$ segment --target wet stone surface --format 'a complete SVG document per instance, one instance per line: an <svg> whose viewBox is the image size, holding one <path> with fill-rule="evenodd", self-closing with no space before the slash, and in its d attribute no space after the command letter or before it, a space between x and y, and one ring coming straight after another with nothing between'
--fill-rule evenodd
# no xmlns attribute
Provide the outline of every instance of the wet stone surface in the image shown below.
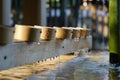
<svg viewBox="0 0 120 80"><path fill-rule="evenodd" d="M34 74L26 79L27 80L110 80L109 77L109 53L106 51L101 52L97 51L98 52L91 52L90 54L79 56L71 60L66 62L62 62L60 61L61 62L57 64L57 66L53 67L55 68L49 69L48 70L35 74Z"/></svg>

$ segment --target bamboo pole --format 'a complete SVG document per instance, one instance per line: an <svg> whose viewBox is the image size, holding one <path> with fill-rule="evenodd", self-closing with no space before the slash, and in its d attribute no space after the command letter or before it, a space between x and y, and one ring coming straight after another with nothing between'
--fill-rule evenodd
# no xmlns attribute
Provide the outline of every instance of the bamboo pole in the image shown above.
<svg viewBox="0 0 120 80"><path fill-rule="evenodd" d="M120 0L110 0L109 3L109 13L110 13L109 17L110 15L109 19L110 33L109 41L110 55L110 63L118 65L120 63L119 48L119 26L118 22L119 24L119 19L118 18L119 14L118 11L119 13L118 6L119 8L118 1Z"/></svg>

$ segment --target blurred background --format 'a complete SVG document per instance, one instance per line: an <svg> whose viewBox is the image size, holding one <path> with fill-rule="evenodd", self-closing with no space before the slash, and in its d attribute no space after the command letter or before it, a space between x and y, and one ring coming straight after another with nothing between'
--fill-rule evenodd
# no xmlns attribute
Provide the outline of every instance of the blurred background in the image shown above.
<svg viewBox="0 0 120 80"><path fill-rule="evenodd" d="M92 35L93 39L93 49L97 50L101 50L108 49L108 45L109 29L108 22L109 18L108 5L108 0L34 0L36 1L28 0L1 0L0 3L1 4L0 9L1 15L0 19L0 24L5 24L13 26L16 24L21 24L34 25L49 26L51 27L56 26L61 27L65 26L70 27L79 27L88 28L91 30L90 34Z"/></svg>

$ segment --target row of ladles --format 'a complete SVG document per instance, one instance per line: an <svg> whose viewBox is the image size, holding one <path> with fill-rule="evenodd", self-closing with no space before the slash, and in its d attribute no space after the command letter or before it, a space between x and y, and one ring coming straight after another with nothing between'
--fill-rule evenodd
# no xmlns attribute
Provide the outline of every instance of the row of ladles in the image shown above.
<svg viewBox="0 0 120 80"><path fill-rule="evenodd" d="M89 34L90 30L86 28L79 28L81 27L76 28L70 27L53 27L37 26L21 25L16 24L15 27L10 27L5 25L1 25L0 28L0 44L6 44L14 42L38 42L42 40L43 41L48 41L53 39L58 40L71 39L78 38L80 39L81 37L86 38Z"/></svg>

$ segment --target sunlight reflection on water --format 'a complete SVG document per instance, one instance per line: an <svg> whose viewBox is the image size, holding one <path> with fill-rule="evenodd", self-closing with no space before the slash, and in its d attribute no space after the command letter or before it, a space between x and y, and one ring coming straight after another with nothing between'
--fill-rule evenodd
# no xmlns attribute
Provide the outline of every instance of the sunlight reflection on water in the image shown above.
<svg viewBox="0 0 120 80"><path fill-rule="evenodd" d="M94 52L91 54L80 56L68 62L58 64L60 65L58 66L54 69L49 70L38 74L35 74L28 78L27 80L109 80L109 56L108 52Z"/></svg>

